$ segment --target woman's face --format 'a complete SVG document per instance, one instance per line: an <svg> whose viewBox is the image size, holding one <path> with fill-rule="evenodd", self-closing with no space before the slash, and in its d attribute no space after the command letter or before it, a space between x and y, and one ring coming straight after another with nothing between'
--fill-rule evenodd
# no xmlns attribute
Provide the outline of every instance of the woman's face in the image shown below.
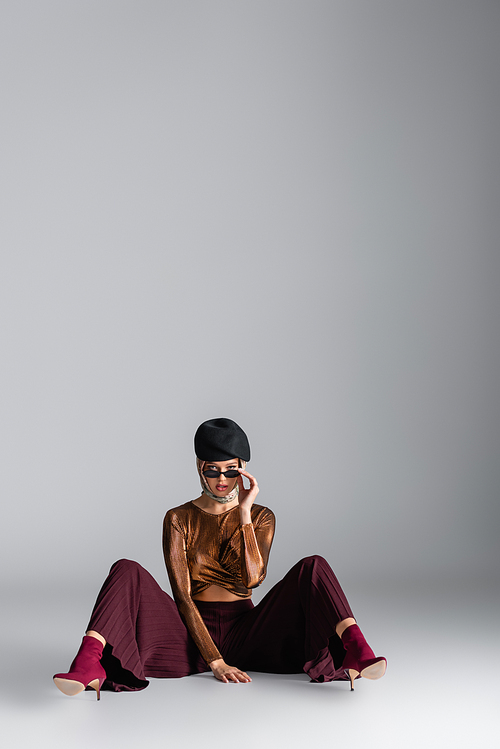
<svg viewBox="0 0 500 749"><path fill-rule="evenodd" d="M228 478L221 474L218 478L204 476L212 493L218 497L225 497L233 490L237 482L238 477ZM223 472L232 470L233 471L239 469L239 460L236 458L225 461L206 461L202 468L202 473L208 470L221 471Z"/></svg>

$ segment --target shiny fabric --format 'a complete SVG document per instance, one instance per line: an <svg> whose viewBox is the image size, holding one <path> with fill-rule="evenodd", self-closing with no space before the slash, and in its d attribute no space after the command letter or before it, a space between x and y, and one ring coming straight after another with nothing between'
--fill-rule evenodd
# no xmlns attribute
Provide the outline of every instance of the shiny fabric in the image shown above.
<svg viewBox="0 0 500 749"><path fill-rule="evenodd" d="M210 637L228 664L249 671L273 673L307 673L313 681L346 680L343 666L345 650L335 630L337 622L353 615L338 580L326 561L318 555L301 559L269 592L255 608L249 598L231 602L211 602L197 601L195 605ZM106 672L105 689L116 691L133 691L146 688L149 677L164 678L181 677L210 670L185 626L173 600L141 565L129 560L119 560L112 567L100 592L87 629L99 632L107 642L101 662Z"/></svg>
<svg viewBox="0 0 500 749"><path fill-rule="evenodd" d="M252 523L241 526L238 505L220 514L208 513L189 502L167 512L164 520L163 537L164 556L173 595L179 611L195 643L207 664L222 657L209 633L193 597L212 585L217 585L244 599L251 597L251 589L259 586L266 576L269 554L274 534L275 522L274 514L268 508L254 504L251 510Z"/></svg>

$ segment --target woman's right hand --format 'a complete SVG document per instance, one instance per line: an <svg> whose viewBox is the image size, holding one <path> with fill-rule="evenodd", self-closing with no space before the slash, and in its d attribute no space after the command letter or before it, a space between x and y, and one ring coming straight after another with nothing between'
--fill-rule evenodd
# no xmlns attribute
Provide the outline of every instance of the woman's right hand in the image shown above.
<svg viewBox="0 0 500 749"><path fill-rule="evenodd" d="M217 659L209 664L214 676L219 680L225 683L235 682L233 683L244 682L250 682L251 678L246 673L235 667L230 666L225 663L223 659Z"/></svg>

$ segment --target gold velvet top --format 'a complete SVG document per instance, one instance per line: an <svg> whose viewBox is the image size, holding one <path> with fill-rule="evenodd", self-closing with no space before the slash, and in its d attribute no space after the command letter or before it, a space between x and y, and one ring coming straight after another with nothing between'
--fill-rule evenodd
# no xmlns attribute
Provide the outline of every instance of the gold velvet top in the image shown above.
<svg viewBox="0 0 500 749"><path fill-rule="evenodd" d="M238 505L220 514L209 513L189 502L167 512L164 520L163 539L164 555L173 595L181 615L193 639L207 663L222 657L216 647L192 598L212 585L217 585L243 598L251 597L251 589L260 585L266 575L268 559L274 533L275 521L274 514L266 507L254 504L251 509L252 523L241 525Z"/></svg>

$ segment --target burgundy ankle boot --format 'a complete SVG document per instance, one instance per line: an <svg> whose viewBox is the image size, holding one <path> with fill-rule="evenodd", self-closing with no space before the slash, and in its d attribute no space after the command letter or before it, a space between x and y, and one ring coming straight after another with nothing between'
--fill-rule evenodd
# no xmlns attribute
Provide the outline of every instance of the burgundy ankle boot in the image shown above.
<svg viewBox="0 0 500 749"><path fill-rule="evenodd" d="M100 690L106 677L106 673L100 662L103 651L103 645L96 637L85 635L79 650L72 663L69 672L56 674L53 678L56 685L64 694L72 696L79 693L89 686L97 691L97 700L100 700Z"/></svg>
<svg viewBox="0 0 500 749"><path fill-rule="evenodd" d="M354 689L353 684L354 679L359 675L365 678L374 680L382 677L386 670L387 660L383 657L375 657L375 654L366 641L358 625L354 624L345 629L341 637L346 653L343 664L345 672L349 677L351 684L351 692Z"/></svg>

